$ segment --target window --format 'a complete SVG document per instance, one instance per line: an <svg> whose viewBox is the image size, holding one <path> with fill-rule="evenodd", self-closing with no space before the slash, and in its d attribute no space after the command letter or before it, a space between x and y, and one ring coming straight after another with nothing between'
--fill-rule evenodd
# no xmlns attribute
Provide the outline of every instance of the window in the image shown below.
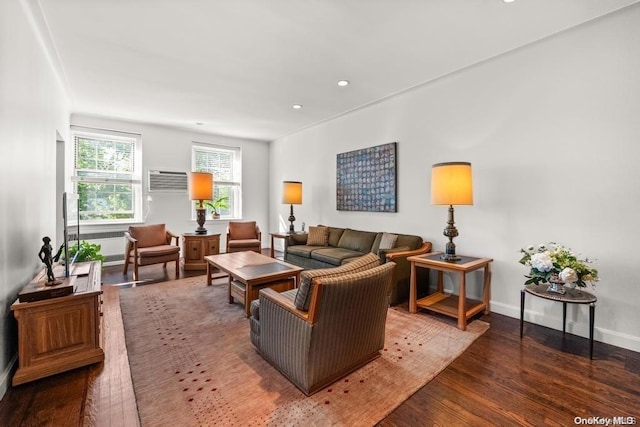
<svg viewBox="0 0 640 427"><path fill-rule="evenodd" d="M82 221L93 224L141 221L142 204L141 199L141 174L140 135L72 127L72 138L74 145L74 174L72 178L79 201L79 216Z"/></svg>
<svg viewBox="0 0 640 427"><path fill-rule="evenodd" d="M214 184L214 201L221 198L226 197L228 207L220 210L221 217L226 218L242 218L241 201L241 150L237 147L230 147L199 143L194 142L192 146L192 170L198 172L209 172L213 174ZM208 211L208 216L212 213Z"/></svg>

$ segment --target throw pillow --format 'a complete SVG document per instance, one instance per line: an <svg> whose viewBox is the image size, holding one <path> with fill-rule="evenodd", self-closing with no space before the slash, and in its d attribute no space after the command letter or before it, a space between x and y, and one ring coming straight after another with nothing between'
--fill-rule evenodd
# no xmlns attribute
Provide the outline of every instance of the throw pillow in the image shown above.
<svg viewBox="0 0 640 427"><path fill-rule="evenodd" d="M328 233L329 231L327 227L318 227L310 226L307 241L307 245L312 246L326 246L328 243Z"/></svg>
<svg viewBox="0 0 640 427"><path fill-rule="evenodd" d="M393 249L399 236L396 234L387 233L383 233L380 242L379 247L379 251L383 249Z"/></svg>
<svg viewBox="0 0 640 427"><path fill-rule="evenodd" d="M322 277L335 277L343 275L367 270L380 265L380 261L378 257L372 253L367 254L339 267L333 268L318 269L312 270L306 270L301 273L301 280L295 297L294 304L298 310L308 311L313 289L313 280Z"/></svg>

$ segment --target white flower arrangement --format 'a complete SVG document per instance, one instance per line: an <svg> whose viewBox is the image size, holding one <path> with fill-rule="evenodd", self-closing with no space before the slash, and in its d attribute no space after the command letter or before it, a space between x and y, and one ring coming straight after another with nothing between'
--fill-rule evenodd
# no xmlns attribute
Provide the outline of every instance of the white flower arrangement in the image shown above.
<svg viewBox="0 0 640 427"><path fill-rule="evenodd" d="M597 270L589 265L593 262L587 258L580 260L570 249L552 242L547 244L542 244L537 247L532 246L519 250L523 255L519 262L524 265L530 268L529 275L524 275L528 279L524 285L544 283L555 281L561 282L567 284L571 284L575 283L578 287L585 287L587 282L594 285L599 279Z"/></svg>

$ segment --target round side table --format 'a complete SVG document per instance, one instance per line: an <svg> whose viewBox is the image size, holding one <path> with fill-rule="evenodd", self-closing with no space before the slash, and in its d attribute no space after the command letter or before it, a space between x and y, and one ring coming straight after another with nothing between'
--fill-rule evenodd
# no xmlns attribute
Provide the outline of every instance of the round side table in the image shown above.
<svg viewBox="0 0 640 427"><path fill-rule="evenodd" d="M521 291L520 329L520 338L523 338L523 320L525 300L525 296L527 293L532 295L538 297L554 301L558 301L563 303L563 335L566 331L566 312L567 304L589 304L589 331L590 353L590 358L593 359L593 336L594 328L595 306L597 299L593 294L577 289L573 289L565 288L566 292L563 294L546 291L550 284L531 284L526 286Z"/></svg>

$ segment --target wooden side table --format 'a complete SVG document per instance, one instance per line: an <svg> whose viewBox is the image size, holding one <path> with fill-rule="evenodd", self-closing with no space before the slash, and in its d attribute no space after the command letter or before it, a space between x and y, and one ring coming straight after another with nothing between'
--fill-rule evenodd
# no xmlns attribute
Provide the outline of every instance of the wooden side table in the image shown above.
<svg viewBox="0 0 640 427"><path fill-rule="evenodd" d="M423 308L449 316L457 319L458 329L465 330L469 319L480 312L489 313L490 289L490 264L493 260L489 258L478 258L462 256L460 261L452 262L444 261L440 257L441 251L423 255L408 257L411 267L409 311L416 314L418 308ZM437 291L417 301L416 268L429 268L437 271ZM484 269L483 292L483 297L482 301L473 300L466 297L466 274L479 269ZM444 272L459 273L459 295L455 295L443 293L443 276Z"/></svg>
<svg viewBox="0 0 640 427"><path fill-rule="evenodd" d="M532 284L526 286L521 291L520 329L520 338L523 338L523 320L525 300L526 293L545 299L562 302L563 304L563 335L566 331L566 318L567 304L589 304L589 331L590 353L590 359L593 359L593 338L594 328L595 306L597 299L593 294L577 289L566 289L566 292L563 294L547 291L549 284Z"/></svg>
<svg viewBox="0 0 640 427"><path fill-rule="evenodd" d="M220 234L210 233L205 234L187 233L182 233L183 243L183 270L207 270L207 263L204 258L206 256L220 254Z"/></svg>

